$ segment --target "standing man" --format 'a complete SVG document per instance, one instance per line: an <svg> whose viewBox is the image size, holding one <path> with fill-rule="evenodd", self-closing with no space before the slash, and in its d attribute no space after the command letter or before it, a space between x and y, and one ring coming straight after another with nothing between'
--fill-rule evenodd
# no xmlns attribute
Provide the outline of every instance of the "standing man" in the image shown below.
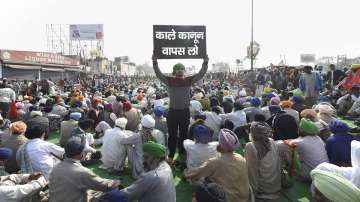
<svg viewBox="0 0 360 202"><path fill-rule="evenodd" d="M191 85L195 83L201 79L205 74L208 68L208 59L207 55L203 60L203 63L200 72L194 75L189 76L185 76L185 66L180 63L174 65L173 68L172 76L165 76L159 69L156 55L154 53L153 58L153 67L156 75L163 83L167 85L168 92L170 99L170 108L167 117L167 122L169 133L169 141L168 145L169 149L169 162L172 163L175 152L178 144L180 158L184 153L183 141L186 139L187 132L190 122L190 114L189 110L190 100L190 91ZM179 138L178 135L178 131L180 131Z"/></svg>
<svg viewBox="0 0 360 202"><path fill-rule="evenodd" d="M345 76L344 72L340 70L336 70L335 66L334 64L330 64L329 69L330 67L330 71L327 72L327 77L326 75L327 81L327 82L331 87L332 88L338 84Z"/></svg>
<svg viewBox="0 0 360 202"><path fill-rule="evenodd" d="M5 80L1 83L0 84L0 109L2 117L7 118L8 113L10 109L10 103L15 101L16 100L16 96L15 91L10 88L9 89L6 85L6 80Z"/></svg>
<svg viewBox="0 0 360 202"><path fill-rule="evenodd" d="M319 97L320 92L322 89L322 81L321 76L319 73L312 71L314 69L310 66L305 66L303 71L305 72L301 75L299 83L299 87L304 94L305 96L305 105L306 105L311 108L317 101Z"/></svg>

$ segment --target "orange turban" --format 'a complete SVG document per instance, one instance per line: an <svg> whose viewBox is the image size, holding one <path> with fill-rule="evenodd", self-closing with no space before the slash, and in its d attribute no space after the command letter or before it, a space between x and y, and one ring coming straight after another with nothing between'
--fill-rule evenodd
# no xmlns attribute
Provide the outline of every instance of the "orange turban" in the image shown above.
<svg viewBox="0 0 360 202"><path fill-rule="evenodd" d="M317 117L317 114L315 110L313 109L306 109L302 111L300 115L301 115L302 118L313 118Z"/></svg>
<svg viewBox="0 0 360 202"><path fill-rule="evenodd" d="M280 104L281 107L286 108L292 108L293 104L294 103L289 100L284 100L286 101L281 101Z"/></svg>

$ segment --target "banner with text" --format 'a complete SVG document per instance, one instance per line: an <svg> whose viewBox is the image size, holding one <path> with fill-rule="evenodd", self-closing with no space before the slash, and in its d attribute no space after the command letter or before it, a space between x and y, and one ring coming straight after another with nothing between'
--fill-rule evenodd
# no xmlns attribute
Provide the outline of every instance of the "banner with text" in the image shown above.
<svg viewBox="0 0 360 202"><path fill-rule="evenodd" d="M158 59L171 59L200 58L204 58L206 55L206 26L189 26L167 25L153 25L153 31L154 53Z"/></svg>

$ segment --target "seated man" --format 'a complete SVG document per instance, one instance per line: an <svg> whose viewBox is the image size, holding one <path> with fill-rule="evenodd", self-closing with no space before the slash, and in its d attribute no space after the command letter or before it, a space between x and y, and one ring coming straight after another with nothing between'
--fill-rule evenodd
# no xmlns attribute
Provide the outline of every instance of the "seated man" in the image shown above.
<svg viewBox="0 0 360 202"><path fill-rule="evenodd" d="M338 110L337 110L339 115L345 115L355 117L360 115L360 84L352 86L352 87L349 93L339 98L336 104L338 105Z"/></svg>
<svg viewBox="0 0 360 202"><path fill-rule="evenodd" d="M122 171L124 166L127 154L126 151L126 145L123 144L122 141L126 136L124 132L127 123L127 119L125 118L119 118L115 120L115 127L111 129L106 130L105 134L103 138L103 144L101 148L101 152L102 156L101 160L103 164L101 166L107 169L112 169L117 172Z"/></svg>
<svg viewBox="0 0 360 202"><path fill-rule="evenodd" d="M148 142L143 145L144 157L144 167L145 173L136 181L128 187L122 190L128 197L130 201L149 202L176 202L176 198L175 183L172 171L169 165L165 162L166 154L166 147L160 144L152 142Z"/></svg>
<svg viewBox="0 0 360 202"><path fill-rule="evenodd" d="M341 121L332 121L329 126L331 131L334 134L326 140L326 145L325 147L329 158L329 162L338 166L342 166L346 167L351 166L351 141L355 139L355 137L347 133L351 130L350 129L346 123Z"/></svg>
<svg viewBox="0 0 360 202"><path fill-rule="evenodd" d="M47 183L44 177L40 173L26 174L19 174L3 175L3 169L2 169L4 162L12 156L12 150L8 148L0 148L0 201L5 202L10 202L27 201L31 199L42 189L46 187Z"/></svg>
<svg viewBox="0 0 360 202"><path fill-rule="evenodd" d="M187 156L186 161L188 170L189 169L200 167L203 163L211 158L216 157L217 153L216 146L217 148L218 142L209 142L212 140L212 136L209 128L204 125L200 124L194 127L193 131L194 137L194 141L188 139L184 140L184 147L186 151Z"/></svg>
<svg viewBox="0 0 360 202"><path fill-rule="evenodd" d="M279 155L278 149L276 143L270 138L268 138L272 136L272 129L264 122L253 122L250 127L251 142L247 143L245 147L245 157L249 175L249 181L254 193L256 198L265 199L275 199L279 197L279 193L281 189L281 161Z"/></svg>
<svg viewBox="0 0 360 202"><path fill-rule="evenodd" d="M51 171L55 165L59 163L62 158L64 153L64 149L52 143L43 140L45 133L44 129L40 126L36 125L26 129L25 136L30 140L24 144L19 148L17 152L16 157L18 164L21 169L21 173L24 174L35 172L41 172L47 180Z"/></svg>
<svg viewBox="0 0 360 202"><path fill-rule="evenodd" d="M72 130L74 131L71 132L71 136L84 136L86 139L86 146L84 151L87 153L96 153L96 149L91 146L94 144L94 138L92 134L90 133L94 130L92 130L94 127L94 120L90 119L85 119L83 120L79 120L78 125L78 127Z"/></svg>
<svg viewBox="0 0 360 202"><path fill-rule="evenodd" d="M248 123L250 123L254 121L254 118L255 114L262 114L263 112L260 107L261 105L261 101L260 99L256 97L252 97L250 100L250 102L251 106L244 109Z"/></svg>
<svg viewBox="0 0 360 202"><path fill-rule="evenodd" d="M185 172L185 177L188 179L198 180L202 178L208 178L214 182L222 188L226 194L226 198L228 202L242 202L249 201L250 191L247 168L245 159L240 155L234 152L239 146L239 141L237 137L231 130L225 129L221 129L219 136L219 145L216 149L222 154L217 157L211 159L207 161L198 168L189 170Z"/></svg>
<svg viewBox="0 0 360 202"><path fill-rule="evenodd" d="M328 159L324 143L318 135L320 131L318 127L310 120L304 118L300 120L299 129L299 138L289 141L290 145L296 145L298 153L301 164L301 177L306 181L310 180L310 171L320 164L324 162L328 162Z"/></svg>
<svg viewBox="0 0 360 202"><path fill-rule="evenodd" d="M55 166L50 175L50 179L49 186L50 202L58 202L62 201L71 202L88 201L89 197L87 191L90 190L105 192L118 188L120 182L116 180L110 180L101 178L85 167L81 165L80 161L83 157L85 147L86 143L85 137L81 136L75 136L71 137L65 146L65 160Z"/></svg>
<svg viewBox="0 0 360 202"><path fill-rule="evenodd" d="M74 129L78 127L78 121L81 119L82 115L81 113L77 112L73 112L71 113L70 113L69 117L64 118L64 121L61 122L60 131L60 140L59 140L61 148L62 147L64 147L67 142L67 140L71 137L71 133Z"/></svg>

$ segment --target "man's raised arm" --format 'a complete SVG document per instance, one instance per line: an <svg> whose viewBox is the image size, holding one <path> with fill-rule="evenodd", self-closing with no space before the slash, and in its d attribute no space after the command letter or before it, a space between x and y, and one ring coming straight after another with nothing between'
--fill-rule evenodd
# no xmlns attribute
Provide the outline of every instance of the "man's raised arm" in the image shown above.
<svg viewBox="0 0 360 202"><path fill-rule="evenodd" d="M155 74L159 80L166 84L167 86L168 84L168 82L166 77L160 70L158 66L158 64L157 59L155 54L153 54L152 59L153 63L153 67Z"/></svg>
<svg viewBox="0 0 360 202"><path fill-rule="evenodd" d="M193 78L191 82L192 84L195 83L201 79L202 79L202 77L206 74L208 67L208 61L209 59L207 55L206 55L204 59L203 60L202 68L201 69L197 74L193 76Z"/></svg>

